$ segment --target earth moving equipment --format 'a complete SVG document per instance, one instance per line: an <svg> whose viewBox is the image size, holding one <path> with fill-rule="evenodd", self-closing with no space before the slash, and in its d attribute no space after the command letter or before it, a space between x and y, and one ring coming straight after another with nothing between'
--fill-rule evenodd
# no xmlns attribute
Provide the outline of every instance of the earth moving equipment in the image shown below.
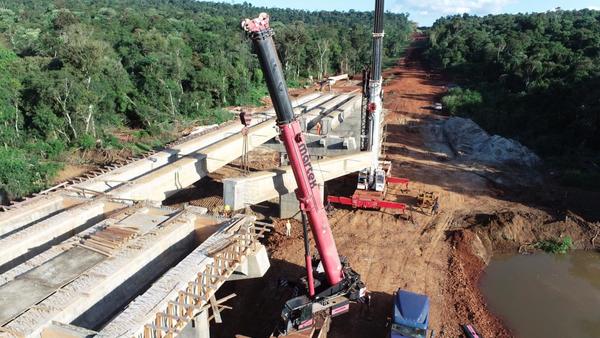
<svg viewBox="0 0 600 338"><path fill-rule="evenodd" d="M383 29L384 13L384 0L376 0L375 9L375 18L373 34L373 58L370 70L364 69L363 74L363 102L361 116L361 150L372 152L371 167L359 171L356 191L351 198L332 196L328 196L328 202L352 206L354 208L376 209L387 208L396 209L404 212L407 208L406 204L402 203L385 201L386 192L388 184L399 183L405 185L408 191L408 179L392 177L390 175L392 165L390 161L380 161L381 150L383 141L383 105L382 74L382 53L384 33Z"/></svg>
<svg viewBox="0 0 600 338"><path fill-rule="evenodd" d="M394 312L390 327L390 338L434 338L434 332L429 330L429 309L430 305L429 298L425 295L415 293L399 289L394 295ZM427 337L428 333L431 336Z"/></svg>
<svg viewBox="0 0 600 338"><path fill-rule="evenodd" d="M307 292L286 302L281 314L280 322L274 332L275 336L296 335L300 332L313 331L318 318L336 316L349 311L349 303L363 298L366 288L360 277L338 253L316 179L310 156L299 121L295 118L283 73L273 40L273 31L269 25L269 15L262 13L254 20L247 19L242 22L242 27L248 34L253 43L254 51L258 56L276 114L277 125L298 187L295 192L302 212L304 231L306 268L307 276L304 281ZM307 222L309 223L320 258L312 260L309 249Z"/></svg>

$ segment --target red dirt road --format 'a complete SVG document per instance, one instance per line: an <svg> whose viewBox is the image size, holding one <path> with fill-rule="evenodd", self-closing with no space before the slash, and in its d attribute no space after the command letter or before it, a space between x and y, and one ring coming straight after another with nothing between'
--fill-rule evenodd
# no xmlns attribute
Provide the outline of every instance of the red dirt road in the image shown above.
<svg viewBox="0 0 600 338"><path fill-rule="evenodd" d="M388 111L385 150L386 158L394 163L393 175L411 179L410 194L402 194L399 187L391 187L387 199L415 204L415 196L422 191L436 192L440 197L441 212L432 216L418 210L412 212L413 222L406 221L389 211L374 211L338 209L331 214L330 220L340 255L346 256L354 269L361 275L372 295L373 308L370 312L353 303L350 313L334 319L328 337L385 337L388 333L387 320L392 314L392 294L399 288L426 294L431 298L430 322L438 337L456 338L461 336L459 324L473 323L485 337L513 337L498 318L489 312L478 288L479 276L494 251L515 250L521 244L550 233L569 234L577 241L586 237L580 229L561 222L552 225L548 213L503 198L497 188L490 186L488 180L470 170L469 164L454 158L438 128L443 118L429 108L444 90L441 78L424 70L409 51L409 58L384 73L385 105ZM291 297L291 290L278 287L278 278L301 277L304 273L303 247L300 224L295 221L291 238L284 237L283 221L276 219L276 231L267 241L272 266L264 278L225 284L220 293L224 295L234 292L238 295L231 304L235 310L224 313L224 324L211 326L211 333L216 337L231 337L237 334L253 337L266 337L271 333L285 300ZM332 194L349 193L355 188L355 177L347 177L327 184L326 191ZM543 231L534 227L543 224Z"/></svg>

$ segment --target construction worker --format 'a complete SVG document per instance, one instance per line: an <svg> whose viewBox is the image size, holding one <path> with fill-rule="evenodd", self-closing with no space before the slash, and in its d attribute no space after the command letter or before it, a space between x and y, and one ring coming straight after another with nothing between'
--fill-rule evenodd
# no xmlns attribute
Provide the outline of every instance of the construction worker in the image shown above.
<svg viewBox="0 0 600 338"><path fill-rule="evenodd" d="M322 126L320 122L318 122L315 127L316 129L316 131L317 135L321 135L322 130Z"/></svg>
<svg viewBox="0 0 600 338"><path fill-rule="evenodd" d="M230 217L231 211L231 207L227 204L225 204L223 210L223 215L226 217Z"/></svg>
<svg viewBox="0 0 600 338"><path fill-rule="evenodd" d="M291 236L291 224L289 220L289 218L286 222L285 226L286 230L286 236L289 237Z"/></svg>
<svg viewBox="0 0 600 338"><path fill-rule="evenodd" d="M439 202L439 198L436 198L434 204L432 208L432 215L437 215L439 212L439 206L440 208Z"/></svg>
<svg viewBox="0 0 600 338"><path fill-rule="evenodd" d="M365 318L368 320L372 320L372 315L371 317L372 311L372 301L371 297L373 296L371 294L368 290L365 295L358 300L361 304L360 314Z"/></svg>

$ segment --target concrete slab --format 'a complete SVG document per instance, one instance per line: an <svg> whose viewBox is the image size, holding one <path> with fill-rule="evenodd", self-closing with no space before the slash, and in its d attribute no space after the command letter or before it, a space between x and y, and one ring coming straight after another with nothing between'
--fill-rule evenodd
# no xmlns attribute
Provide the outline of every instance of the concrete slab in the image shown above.
<svg viewBox="0 0 600 338"><path fill-rule="evenodd" d="M111 257L105 259L86 271L51 295L7 324L5 328L14 332L18 332L25 336L37 336L54 321L65 323L70 323L83 314L94 305L99 302L147 265L176 244L187 238L193 238L196 225L196 216L192 214L179 214L177 219L142 236L133 239ZM144 285L130 285L137 293ZM149 268L162 272L161 268L156 266ZM120 295L121 302L129 299ZM103 311L104 315L111 315L108 311Z"/></svg>
<svg viewBox="0 0 600 338"><path fill-rule="evenodd" d="M42 265L33 269L0 287L0 304L4 304L0 308L0 326L3 325L38 302L54 292L65 284L71 281L90 268L106 258L106 256L81 247L76 247L61 254Z"/></svg>
<svg viewBox="0 0 600 338"><path fill-rule="evenodd" d="M163 215L149 215L143 212L141 213L135 213L115 224L126 227L133 227L139 229L138 233L142 234L146 233L154 228L159 224L170 218L169 216Z"/></svg>

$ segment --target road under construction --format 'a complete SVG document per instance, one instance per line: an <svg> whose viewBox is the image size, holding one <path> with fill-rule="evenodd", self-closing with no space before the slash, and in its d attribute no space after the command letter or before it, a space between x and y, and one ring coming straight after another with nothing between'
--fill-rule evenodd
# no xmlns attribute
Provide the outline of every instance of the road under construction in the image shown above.
<svg viewBox="0 0 600 338"><path fill-rule="evenodd" d="M363 74L362 81L350 80L347 75L331 77L327 91L312 89L290 99L272 92L282 90L276 84L280 69L266 75L275 107L219 125L202 127L189 136L146 156L99 169L3 208L0 212L0 337L259 337L271 335L283 308L298 296L294 278L305 281L309 296L296 311L308 306L336 315L351 310L339 321L328 317L309 333L324 337L388 336L393 294L399 287L428 295L431 300L431 324L439 337L459 337L458 323L473 322L488 336L511 337L499 319L488 311L477 288L477 280L493 251L500 247L506 249L532 238L512 228L523 227L519 217L545 219L545 232L561 231L577 239L588 238L583 226L573 227L548 221L544 213L511 201L501 200L483 176L454 153L440 129L444 119L428 109L443 90L442 78L425 72L416 61L411 48L396 68ZM265 66L278 64L268 61L271 35L266 15L245 23ZM291 312L282 332L290 337L307 337L297 330L303 316ZM313 272L309 249L316 246L322 259L332 261L321 265L326 278ZM383 22L374 22L374 60L380 59ZM356 303L363 298L352 294L364 281L374 300L366 307ZM323 204L312 206L307 200L322 201L328 199L343 204L324 217ZM499 239L488 229L506 219L502 226L513 230ZM432 208L440 198L443 210L409 208L427 200ZM305 181L297 178L300 164L310 168ZM477 229L483 216L489 216L488 228ZM293 154L306 146L307 158ZM378 93L386 86L385 107ZM309 239L306 213L314 231ZM377 9L383 14L383 1L377 1ZM329 297L318 298L324 287ZM292 221L287 235L284 223Z"/></svg>
<svg viewBox="0 0 600 338"><path fill-rule="evenodd" d="M346 264L342 267L330 230L322 237L328 227L323 203L325 182L356 172L366 172L374 187L382 140L381 100L373 103L365 91L338 92L331 86L339 80L349 81L347 74L330 78L329 91L312 93L290 100L274 48L268 16L263 14L246 24L255 27L252 33L275 108L257 113L241 112L239 122L207 127L163 150L121 166L105 168L90 176L62 184L4 209L0 223L0 335L22 337L170 337L175 336L206 337L210 336L210 322L222 323L221 313L235 293L216 298L217 291L227 281L262 277L270 267L267 251L261 241L274 227L243 211L266 201L277 200L280 218L309 217L328 280L314 285L307 241L305 245L310 297L328 294L326 298L308 302L306 306L332 307L332 314L338 315L349 310L349 302L364 296L364 284ZM164 206L164 202L195 185L194 189L203 190L202 181L240 158L241 177L225 173L221 176L223 209L217 210L185 203L175 207ZM259 147L278 154L278 166L250 173L248 160ZM303 327L294 318L280 334L292 334ZM381 87L380 70L373 83L378 95ZM320 323L321 336L326 336L328 324ZM308 172L304 174L299 170L301 161ZM321 289L330 281L330 288Z"/></svg>

